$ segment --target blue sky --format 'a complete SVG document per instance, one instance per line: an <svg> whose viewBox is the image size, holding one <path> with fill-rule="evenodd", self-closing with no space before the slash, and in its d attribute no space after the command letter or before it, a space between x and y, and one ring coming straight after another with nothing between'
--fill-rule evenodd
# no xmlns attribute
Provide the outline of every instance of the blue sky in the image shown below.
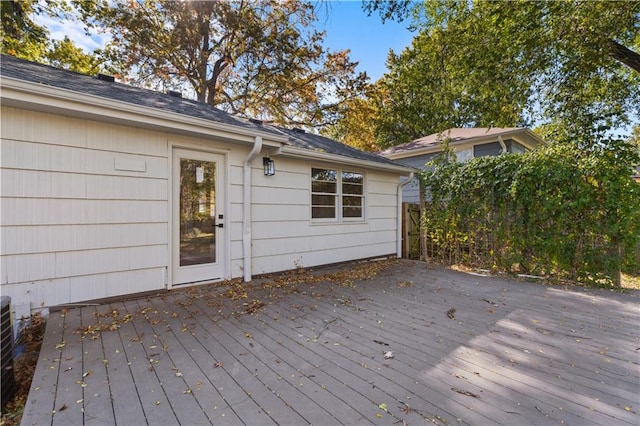
<svg viewBox="0 0 640 426"><path fill-rule="evenodd" d="M400 24L393 21L386 21L383 25L379 15L375 14L368 16L362 9L360 0L352 0L350 1L329 1L327 7L323 5L319 6L318 11L320 18L318 24L318 28L326 30L325 45L333 50L351 49L351 59L360 63L358 70L367 72L373 82L379 79L386 70L386 58L390 49L397 53L410 44L414 34L406 29L408 22Z"/></svg>

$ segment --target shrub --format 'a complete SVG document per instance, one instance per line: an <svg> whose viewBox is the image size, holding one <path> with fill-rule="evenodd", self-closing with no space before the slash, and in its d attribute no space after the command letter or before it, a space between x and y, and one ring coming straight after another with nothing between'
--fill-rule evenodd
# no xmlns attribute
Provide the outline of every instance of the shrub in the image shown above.
<svg viewBox="0 0 640 426"><path fill-rule="evenodd" d="M495 157L479 157L465 163L456 163L445 143L443 153L429 164L429 169L422 174L421 182L427 193L423 217L427 254L447 263L462 263L471 266L577 280L582 282L619 285L620 270L638 273L638 248L640 244L640 185L631 178L630 168L639 161L637 148L627 142L616 141L603 145L594 145L586 149L570 144L555 144L521 155L506 154Z"/></svg>

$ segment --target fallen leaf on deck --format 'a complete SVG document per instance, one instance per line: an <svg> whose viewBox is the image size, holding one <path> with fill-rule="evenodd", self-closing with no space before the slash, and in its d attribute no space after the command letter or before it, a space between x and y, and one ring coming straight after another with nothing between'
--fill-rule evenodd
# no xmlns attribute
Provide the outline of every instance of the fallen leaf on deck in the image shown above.
<svg viewBox="0 0 640 426"><path fill-rule="evenodd" d="M451 390L452 390L463 395L470 396L474 398L480 398L480 396L471 392L452 387Z"/></svg>
<svg viewBox="0 0 640 426"><path fill-rule="evenodd" d="M394 355L392 351L388 351L386 352L385 352L383 356L384 356L385 359L390 359L394 358Z"/></svg>
<svg viewBox="0 0 640 426"><path fill-rule="evenodd" d="M408 414L412 412L412 408L408 405L409 404L403 403L405 405L401 407L399 406L400 411L406 413L404 414Z"/></svg>
<svg viewBox="0 0 640 426"><path fill-rule="evenodd" d="M380 403L378 407L382 410L384 410L386 413L388 410L388 408L386 403Z"/></svg>
<svg viewBox="0 0 640 426"><path fill-rule="evenodd" d="M455 319L455 315L456 309L454 308L450 308L446 313L448 318L453 319Z"/></svg>

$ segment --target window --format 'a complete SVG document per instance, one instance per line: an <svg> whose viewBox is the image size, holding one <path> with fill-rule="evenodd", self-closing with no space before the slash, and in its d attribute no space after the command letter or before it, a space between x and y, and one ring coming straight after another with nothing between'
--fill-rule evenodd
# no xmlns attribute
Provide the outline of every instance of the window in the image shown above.
<svg viewBox="0 0 640 426"><path fill-rule="evenodd" d="M526 147L517 142L509 140L504 142L508 145L508 152L512 153L521 154L525 153L527 151Z"/></svg>
<svg viewBox="0 0 640 426"><path fill-rule="evenodd" d="M312 168L311 178L312 196L312 219L354 220L360 220L364 219L364 174L356 172L335 170L335 169Z"/></svg>
<svg viewBox="0 0 640 426"><path fill-rule="evenodd" d="M363 185L363 174L344 171L341 173L342 189L342 218L363 218L363 202L364 198Z"/></svg>
<svg viewBox="0 0 640 426"><path fill-rule="evenodd" d="M335 170L312 168L312 218L321 218L325 219L336 218L337 202L337 171Z"/></svg>
<svg viewBox="0 0 640 426"><path fill-rule="evenodd" d="M502 148L499 142L490 142L492 143L481 144L473 146L474 156L476 158L486 156L498 156L503 153Z"/></svg>

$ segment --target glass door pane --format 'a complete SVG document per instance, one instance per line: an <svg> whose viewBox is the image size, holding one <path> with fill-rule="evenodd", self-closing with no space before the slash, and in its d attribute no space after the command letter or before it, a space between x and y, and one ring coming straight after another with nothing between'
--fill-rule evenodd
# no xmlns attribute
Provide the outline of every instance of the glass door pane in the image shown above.
<svg viewBox="0 0 640 426"><path fill-rule="evenodd" d="M180 214L180 229L179 266L185 266L207 264L216 262L216 207L215 203L216 197L216 162L180 158L180 190L179 202Z"/></svg>

